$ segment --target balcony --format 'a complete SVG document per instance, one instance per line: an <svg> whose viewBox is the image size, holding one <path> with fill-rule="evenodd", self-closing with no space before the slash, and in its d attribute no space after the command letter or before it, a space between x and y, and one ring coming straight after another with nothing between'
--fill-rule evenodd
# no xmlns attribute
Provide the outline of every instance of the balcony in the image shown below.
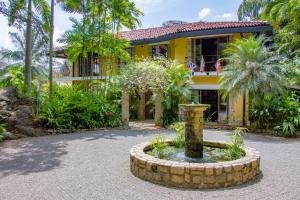
<svg viewBox="0 0 300 200"><path fill-rule="evenodd" d="M203 76L208 77L206 76L215 77L220 76L218 75L220 74L215 71L208 71L204 72L193 72L192 76Z"/></svg>

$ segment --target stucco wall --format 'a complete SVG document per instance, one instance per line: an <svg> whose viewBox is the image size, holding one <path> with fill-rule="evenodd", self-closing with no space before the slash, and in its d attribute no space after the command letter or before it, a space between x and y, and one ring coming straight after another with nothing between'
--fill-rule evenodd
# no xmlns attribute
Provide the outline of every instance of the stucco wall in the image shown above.
<svg viewBox="0 0 300 200"><path fill-rule="evenodd" d="M191 38L179 38L170 41L169 46L169 58L176 60L180 63L186 65L187 59L191 57ZM230 101L229 110L229 119L232 123L241 124L243 119L243 98L241 97L233 101L235 102ZM195 76L192 78L195 85L218 85L220 81L220 77L214 76ZM151 57L151 45L136 45L133 50L134 54L133 57L137 59L141 59ZM106 65L107 58L103 58L101 63L102 69L102 75L105 75L105 71L109 68ZM247 37L251 34L244 33L244 34L237 33L233 35L232 39L239 39L243 37ZM248 119L248 102L249 100L247 95L246 100L246 119ZM75 76L78 76L78 65L76 61L75 66ZM118 66L117 63L117 59L115 59L114 66Z"/></svg>

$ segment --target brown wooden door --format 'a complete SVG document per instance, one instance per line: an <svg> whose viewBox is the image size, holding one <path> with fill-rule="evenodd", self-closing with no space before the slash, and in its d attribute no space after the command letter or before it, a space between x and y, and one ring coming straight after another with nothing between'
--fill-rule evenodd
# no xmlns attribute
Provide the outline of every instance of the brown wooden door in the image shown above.
<svg viewBox="0 0 300 200"><path fill-rule="evenodd" d="M218 120L218 91L216 90L201 90L200 93L201 96L200 101L203 104L210 104L210 108L204 113L204 118L208 118L212 121L214 122Z"/></svg>

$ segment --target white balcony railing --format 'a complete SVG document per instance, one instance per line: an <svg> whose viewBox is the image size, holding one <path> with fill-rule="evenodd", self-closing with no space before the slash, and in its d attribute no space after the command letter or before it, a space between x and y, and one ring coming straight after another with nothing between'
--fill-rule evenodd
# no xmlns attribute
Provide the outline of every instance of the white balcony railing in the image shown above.
<svg viewBox="0 0 300 200"><path fill-rule="evenodd" d="M194 71L193 76L219 76L219 74L215 71L209 71L207 72L195 72Z"/></svg>
<svg viewBox="0 0 300 200"><path fill-rule="evenodd" d="M74 77L66 76L64 77L54 78L54 81L59 82L64 82L75 81L90 80L102 80L106 79L106 76L96 76L80 77Z"/></svg>

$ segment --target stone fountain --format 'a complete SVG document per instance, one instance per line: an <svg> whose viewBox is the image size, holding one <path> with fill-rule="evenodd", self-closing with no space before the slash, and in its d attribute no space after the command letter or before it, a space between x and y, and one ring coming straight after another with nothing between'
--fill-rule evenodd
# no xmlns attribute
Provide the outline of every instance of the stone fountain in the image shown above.
<svg viewBox="0 0 300 200"><path fill-rule="evenodd" d="M180 107L185 117L185 154L187 157L196 158L202 158L203 156L203 131L204 121L203 114L206 109L210 107L210 105L204 104L181 104Z"/></svg>
<svg viewBox="0 0 300 200"><path fill-rule="evenodd" d="M260 154L254 149L247 147L244 148L245 156L236 160L213 163L206 163L200 162L196 163L185 161L163 160L144 153L151 150L152 146L148 143L142 143L131 148L130 155L130 165L131 171L135 176L147 181L168 186L190 188L218 188L234 186L254 180L260 174ZM203 128L204 122L203 117L203 113L210 105L198 104L184 104L179 106L183 110L185 122L185 156L195 159L203 158L203 146L224 149L228 148L228 144L225 142L213 141L203 141ZM165 142L172 146L172 141L170 140Z"/></svg>

